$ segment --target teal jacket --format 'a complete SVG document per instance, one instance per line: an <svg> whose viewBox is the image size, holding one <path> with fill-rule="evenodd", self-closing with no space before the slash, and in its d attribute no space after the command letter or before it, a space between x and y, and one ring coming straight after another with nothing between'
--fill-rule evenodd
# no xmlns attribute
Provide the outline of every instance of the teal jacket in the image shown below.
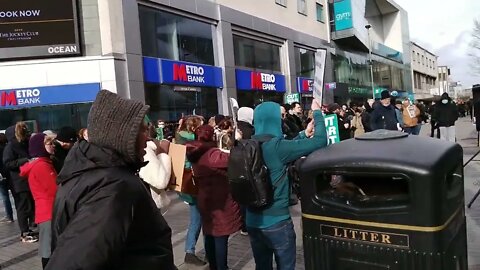
<svg viewBox="0 0 480 270"><path fill-rule="evenodd" d="M269 170L271 180L274 187L274 200L272 205L268 208L262 211L253 211L247 210L247 215L246 222L248 227L264 229L290 218L289 207L289 202L291 185L286 172L288 164L321 148L327 146L327 137L324 118L320 111L314 111L313 115L315 122L315 132L313 138L307 138L303 132L296 138L292 140L288 140L284 139L282 131L282 124L280 107L277 103L269 102L264 102L255 109L254 114L254 120L255 134L252 139L258 139L264 136L273 136L274 138L262 144L262 152L265 163Z"/></svg>

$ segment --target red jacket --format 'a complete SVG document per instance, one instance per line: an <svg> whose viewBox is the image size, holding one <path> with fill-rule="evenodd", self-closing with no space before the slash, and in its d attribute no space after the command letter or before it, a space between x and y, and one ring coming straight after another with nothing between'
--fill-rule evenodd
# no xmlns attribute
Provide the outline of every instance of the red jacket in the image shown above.
<svg viewBox="0 0 480 270"><path fill-rule="evenodd" d="M39 224L52 219L53 206L57 189L56 179L57 175L50 158L40 157L29 162L20 167L20 176L24 177L28 177L28 181L35 203L35 223Z"/></svg>
<svg viewBox="0 0 480 270"><path fill-rule="evenodd" d="M241 218L240 207L232 198L227 177L228 159L230 154L222 152L219 148L211 148L202 154L198 161L192 163L195 184L198 186L197 205L201 214L202 224L202 229L206 235L220 236L224 236L232 234L240 230L242 225Z"/></svg>

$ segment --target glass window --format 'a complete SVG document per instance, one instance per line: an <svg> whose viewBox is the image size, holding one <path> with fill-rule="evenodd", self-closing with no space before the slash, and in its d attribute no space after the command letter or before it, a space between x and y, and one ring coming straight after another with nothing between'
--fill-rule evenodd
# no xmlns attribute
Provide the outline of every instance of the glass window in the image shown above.
<svg viewBox="0 0 480 270"><path fill-rule="evenodd" d="M296 47L295 48L295 57L296 71L296 75L299 77L314 78L315 64L315 52Z"/></svg>
<svg viewBox="0 0 480 270"><path fill-rule="evenodd" d="M148 56L168 59L214 65L214 55L212 37L212 27L210 24L201 22L155 9L139 5L139 11L141 38L143 55Z"/></svg>
<svg viewBox="0 0 480 270"><path fill-rule="evenodd" d="M87 125L87 118L92 103L85 103L83 104L77 104L59 105L40 107L6 110L1 110L0 117L0 130L3 130L19 121L27 121L32 120L36 122L39 130L37 131L51 130L58 131L61 127L68 126L74 127L76 129L85 128Z"/></svg>
<svg viewBox="0 0 480 270"><path fill-rule="evenodd" d="M173 86L163 85L157 85L145 84L145 95L147 104L151 106L150 113L152 119L161 119L170 122L175 122L185 115L192 115L194 114L209 117L216 115L218 113L217 98L217 90L210 88L200 88L200 92L180 92L174 91Z"/></svg>
<svg viewBox="0 0 480 270"><path fill-rule="evenodd" d="M234 52L235 62L236 66L241 67L245 67L254 69L258 69L268 71L274 71L281 72L280 59L280 47L275 45L250 39L233 35L234 48Z"/></svg>
<svg viewBox="0 0 480 270"><path fill-rule="evenodd" d="M297 7L298 13L299 13L303 15L307 15L307 13L306 0L297 0Z"/></svg>
<svg viewBox="0 0 480 270"><path fill-rule="evenodd" d="M279 5L286 7L287 5L287 0L275 0L275 2Z"/></svg>
<svg viewBox="0 0 480 270"><path fill-rule="evenodd" d="M316 9L317 21L322 22L324 22L325 21L324 16L324 12L323 5L319 3L316 3Z"/></svg>
<svg viewBox="0 0 480 270"><path fill-rule="evenodd" d="M341 55L334 56L335 73L335 77L336 81L342 83L346 83L353 86L371 86L371 82L369 66L367 64L366 59L354 59L350 57L341 56Z"/></svg>

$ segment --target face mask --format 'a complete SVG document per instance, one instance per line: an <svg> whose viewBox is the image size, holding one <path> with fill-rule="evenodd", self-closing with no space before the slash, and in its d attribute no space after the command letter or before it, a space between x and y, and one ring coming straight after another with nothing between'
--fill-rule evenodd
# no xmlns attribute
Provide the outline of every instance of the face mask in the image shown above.
<svg viewBox="0 0 480 270"><path fill-rule="evenodd" d="M448 100L447 99L443 99L441 102L444 104L447 104L448 102Z"/></svg>

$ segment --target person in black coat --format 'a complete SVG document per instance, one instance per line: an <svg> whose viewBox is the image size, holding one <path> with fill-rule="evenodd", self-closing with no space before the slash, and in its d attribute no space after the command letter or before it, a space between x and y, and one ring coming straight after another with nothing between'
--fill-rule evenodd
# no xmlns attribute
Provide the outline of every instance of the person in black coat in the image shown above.
<svg viewBox="0 0 480 270"><path fill-rule="evenodd" d="M371 116L372 111L373 113L373 109L368 100L364 105L365 109L362 114L361 117L362 124L364 128L365 132L370 132L372 131L371 124L371 120L370 122ZM372 103L373 105L373 101L372 99Z"/></svg>
<svg viewBox="0 0 480 270"><path fill-rule="evenodd" d="M8 142L3 153L3 163L10 176L11 185L17 213L17 219L21 234L20 239L23 242L32 243L38 241L38 237L29 229L30 224L33 224L34 220L34 201L28 184L28 180L19 175L21 166L29 161L28 147L29 133L27 126L24 122L18 122L17 124L6 129L6 134Z"/></svg>
<svg viewBox="0 0 480 270"><path fill-rule="evenodd" d="M455 142L455 123L459 116L458 112L458 108L449 96L448 93L443 93L440 100L435 106L434 116L433 116L437 123L437 126L440 130L440 138L451 142Z"/></svg>
<svg viewBox="0 0 480 270"><path fill-rule="evenodd" d="M52 254L46 268L47 270L70 269L107 270L123 270L140 269L144 270L175 269L171 239L171 230L152 199L149 191L136 174L139 168L144 165L143 158L148 137L148 129L144 119L149 107L138 101L124 99L106 90L101 90L91 108L88 119L89 142L82 140L71 149L57 180L59 186L54 205L52 224Z"/></svg>
<svg viewBox="0 0 480 270"><path fill-rule="evenodd" d="M0 162L0 171L1 175L0 180L0 198L3 202L4 207L6 216L0 219L0 223L10 222L10 223L14 221L13 215L13 211L9 193L11 186L9 173L3 164L3 162ZM8 142L5 134L0 134L0 161L3 161L3 153L7 143Z"/></svg>
<svg viewBox="0 0 480 270"><path fill-rule="evenodd" d="M373 111L371 114L370 121L372 130L384 129L389 130L401 130L400 124L399 124L396 116L395 107L391 103L391 97L387 89L381 92L381 101L373 105Z"/></svg>
<svg viewBox="0 0 480 270"><path fill-rule="evenodd" d="M77 132L74 128L70 127L62 127L57 134L56 139L54 143L55 149L55 153L52 160L57 174L60 173L61 169L63 168L64 162L69 151L73 146L78 139Z"/></svg>

